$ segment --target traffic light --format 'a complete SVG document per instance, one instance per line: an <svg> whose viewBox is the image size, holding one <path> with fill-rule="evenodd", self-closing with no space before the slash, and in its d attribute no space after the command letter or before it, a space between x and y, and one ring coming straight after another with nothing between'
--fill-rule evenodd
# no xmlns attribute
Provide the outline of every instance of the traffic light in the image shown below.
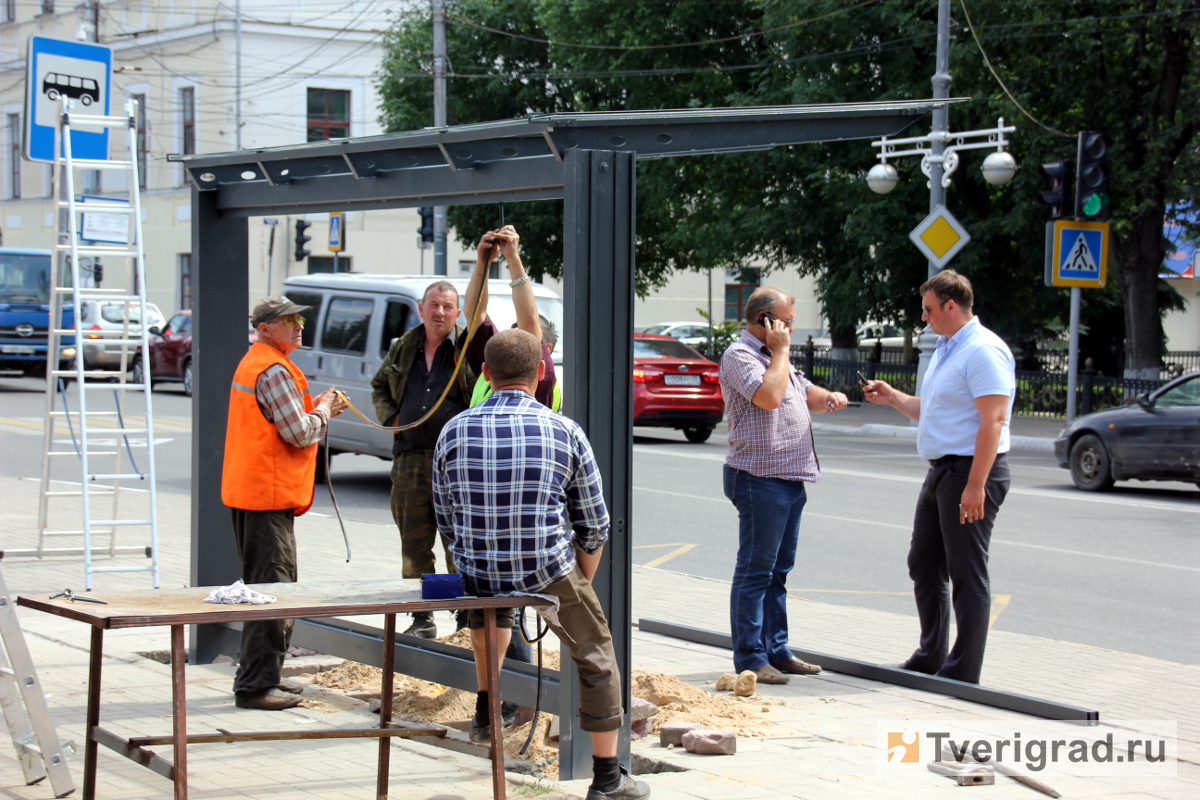
<svg viewBox="0 0 1200 800"><path fill-rule="evenodd" d="M1078 147L1077 156L1078 164L1076 194L1076 217L1108 219L1110 202L1108 186L1109 172L1108 153L1113 141L1107 136L1097 132L1079 132L1078 137Z"/></svg>
<svg viewBox="0 0 1200 800"><path fill-rule="evenodd" d="M422 207L418 209L421 217L421 224L418 230L423 242L431 244L434 240L434 226L433 217L434 213L432 207Z"/></svg>
<svg viewBox="0 0 1200 800"><path fill-rule="evenodd" d="M93 263L93 278L95 287L99 288L103 279L103 266L97 257Z"/></svg>
<svg viewBox="0 0 1200 800"><path fill-rule="evenodd" d="M311 240L311 236L306 235L305 232L313 223L303 220L297 220L295 224L295 248L294 257L296 261L301 261L310 255L310 251L303 246Z"/></svg>
<svg viewBox="0 0 1200 800"><path fill-rule="evenodd" d="M1051 218L1058 218L1071 209L1070 196L1070 189L1072 166L1070 161L1064 160L1043 164L1039 168L1042 173L1052 179L1052 189L1040 193L1041 200L1051 207Z"/></svg>

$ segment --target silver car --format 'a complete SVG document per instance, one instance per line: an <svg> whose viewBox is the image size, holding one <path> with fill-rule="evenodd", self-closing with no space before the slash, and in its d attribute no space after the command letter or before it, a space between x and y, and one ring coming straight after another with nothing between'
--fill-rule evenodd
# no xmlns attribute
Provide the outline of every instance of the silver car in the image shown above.
<svg viewBox="0 0 1200 800"><path fill-rule="evenodd" d="M81 304L80 318L84 345L83 351L85 370L120 370L122 366L122 350L125 354L124 365L126 370L131 368L137 345L116 343L104 344L101 340L114 339L137 339L141 334L142 323L137 303L113 301L86 301ZM165 318L154 303L146 303L147 314L146 327L162 327L165 323Z"/></svg>

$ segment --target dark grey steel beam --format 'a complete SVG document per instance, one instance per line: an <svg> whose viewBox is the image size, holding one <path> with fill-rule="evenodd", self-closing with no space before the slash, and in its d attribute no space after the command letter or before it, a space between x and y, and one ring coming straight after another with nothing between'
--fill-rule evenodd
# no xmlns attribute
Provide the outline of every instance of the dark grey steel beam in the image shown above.
<svg viewBox="0 0 1200 800"><path fill-rule="evenodd" d="M342 210L419 207L441 204L455 205L486 204L558 198L562 196L563 165L552 156L483 165L476 169L453 171L446 166L384 172L371 179L357 179L348 173L296 180L292 182L272 185L265 181L250 181L239 184L223 185L217 195L217 207L224 214L235 216L256 216Z"/></svg>
<svg viewBox="0 0 1200 800"><path fill-rule="evenodd" d="M586 430L603 477L605 499L612 522L610 538L594 586L610 625L621 678L624 707L630 708L630 568L631 559L630 520L632 500L632 339L634 276L635 161L631 153L572 150L565 155L564 219L565 339L572 347L566 362L571 370L564 397L565 413ZM591 742L579 726L577 677L573 669L564 669L561 678L565 690L561 693L560 776L580 778L591 774ZM629 720L622 729L620 752L625 764L629 759ZM565 649L562 663L570 664Z"/></svg>
<svg viewBox="0 0 1200 800"><path fill-rule="evenodd" d="M292 645L378 667L382 667L382 632L379 628L347 619L298 619L293 630ZM408 642L406 637L397 637L394 662L396 672L473 692L477 689L473 657L470 651L433 641ZM537 703L537 666L507 659L501 671L502 693L505 700L533 708ZM236 656L240 645L240 625L205 625L205 646L216 655ZM543 668L540 708L552 714L559 704L560 679L558 670ZM192 663L209 663L211 659Z"/></svg>
<svg viewBox="0 0 1200 800"><path fill-rule="evenodd" d="M395 645L395 672L472 692L478 691L473 651L433 641L423 640L416 642L409 637L398 636ZM296 620L292 641L295 645L378 667L382 666L382 631L376 627L344 619ZM504 700L533 708L537 702L537 666L506 659L501 672L501 689ZM557 708L560 684L559 671L543 668L541 708L551 714Z"/></svg>
<svg viewBox="0 0 1200 800"><path fill-rule="evenodd" d="M636 152L639 159L764 149L809 142L895 135L936 106L934 100L680 110L531 115L527 118L359 138L225 153L179 157L201 190L220 190L255 182L282 184L289 181L338 176L370 178L390 171L444 167L450 172L475 170L486 164L507 164L546 156L557 157L571 148Z"/></svg>
<svg viewBox="0 0 1200 800"><path fill-rule="evenodd" d="M979 686L958 681L806 650L790 648L797 657L831 671L860 678L953 697L967 701L1041 718L1076 722L1092 725L1099 723L1099 711ZM732 650L730 635L656 620L639 619L638 626L640 631L668 636L682 640Z"/></svg>
<svg viewBox="0 0 1200 800"><path fill-rule="evenodd" d="M221 215L216 207L217 194L193 190L192 236L194 309L192 326L193 413L192 466L192 543L191 586L228 585L241 576L241 566L235 546L229 509L221 503L221 481L231 379L246 349L249 278L248 220ZM190 650L193 663L209 663L219 654L219 638L208 626L193 626Z"/></svg>

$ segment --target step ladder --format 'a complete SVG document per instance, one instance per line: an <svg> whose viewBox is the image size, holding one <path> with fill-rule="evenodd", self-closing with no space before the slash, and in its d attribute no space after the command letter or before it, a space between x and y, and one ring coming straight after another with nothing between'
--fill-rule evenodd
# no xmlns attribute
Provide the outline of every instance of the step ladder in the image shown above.
<svg viewBox="0 0 1200 800"><path fill-rule="evenodd" d="M49 777L55 797L62 797L74 791L74 785L55 729L51 721L49 709L3 576L0 571L0 703L27 785L33 785Z"/></svg>
<svg viewBox="0 0 1200 800"><path fill-rule="evenodd" d="M59 211L56 226L56 258L48 353L59 353L65 337L74 337L75 353L70 369L49 362L39 521L39 537L37 551L8 551L5 555L83 556L86 588L90 591L94 572L150 571L155 589L159 586L158 530L152 400L149 368L135 371L136 381L128 374L135 358L149 352L137 152L137 101L127 101L124 116L75 115L70 109L74 101L61 100L58 135L62 145L53 170ZM72 153L71 130L76 127L126 129L126 160L75 159ZM98 203L76 201L76 170L102 170L126 174L129 200L107 199ZM81 213L107 213L128 219L126 243L85 243L80 239ZM88 271L80 259L110 259L104 266L113 274L113 261L124 262L127 287L124 291L83 285ZM84 331L82 303L113 305L121 309L123 327L115 331ZM63 501L78 497L83 526L58 529L50 524L51 501ZM119 347L120 365L118 372L86 369L85 352L88 345ZM142 556L150 559L148 566L94 566L94 556ZM117 544L118 533L148 530L148 545ZM83 546L50 547L50 540L66 537ZM139 499L131 516L121 517L121 500L128 504ZM73 310L73 327L62 327L67 303ZM71 408L68 386L73 381L77 389L75 408ZM131 416L123 406L129 403L145 413ZM133 452L140 439L146 441L145 455ZM112 392L112 403L102 409L103 394ZM107 543L97 547L96 536L107 536ZM136 481L136 491L121 484ZM60 473L70 480L55 480Z"/></svg>

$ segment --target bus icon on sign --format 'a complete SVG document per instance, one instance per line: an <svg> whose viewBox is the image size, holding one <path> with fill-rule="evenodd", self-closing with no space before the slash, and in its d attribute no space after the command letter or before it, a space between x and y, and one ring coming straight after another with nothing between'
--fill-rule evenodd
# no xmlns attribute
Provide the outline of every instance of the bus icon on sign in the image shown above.
<svg viewBox="0 0 1200 800"><path fill-rule="evenodd" d="M60 95L80 100L84 106L88 106L100 99L98 84L95 80L57 73L48 73L43 80L42 91L50 101L57 101Z"/></svg>

